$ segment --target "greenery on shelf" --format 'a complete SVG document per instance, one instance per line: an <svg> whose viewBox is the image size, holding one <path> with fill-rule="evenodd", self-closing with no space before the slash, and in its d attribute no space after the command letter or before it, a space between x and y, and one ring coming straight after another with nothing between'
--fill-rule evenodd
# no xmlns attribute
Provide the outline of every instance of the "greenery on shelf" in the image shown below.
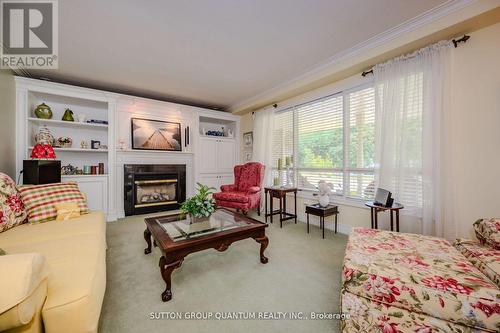
<svg viewBox="0 0 500 333"><path fill-rule="evenodd" d="M211 187L198 183L198 193L194 196L188 199L184 202L180 208L182 212L186 213L198 218L203 217L207 217L211 215L215 210L215 200L209 196L215 188Z"/></svg>

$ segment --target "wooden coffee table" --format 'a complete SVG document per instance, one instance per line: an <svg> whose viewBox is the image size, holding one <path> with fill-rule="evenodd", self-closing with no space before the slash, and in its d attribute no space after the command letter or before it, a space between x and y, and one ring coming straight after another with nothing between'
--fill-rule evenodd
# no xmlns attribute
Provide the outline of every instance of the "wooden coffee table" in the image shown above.
<svg viewBox="0 0 500 333"><path fill-rule="evenodd" d="M226 250L233 242L245 239L252 238L260 244L260 263L267 264L268 258L263 254L268 244L268 239L265 234L266 224L256 220L225 209L217 209L209 218L191 223L181 214L166 216L153 217L145 219L146 229L143 234L148 246L144 251L145 255L151 253L152 237L154 245L159 247L162 253L159 263L162 278L166 284L166 288L161 295L164 302L168 301L172 298L171 283L171 275L175 268L180 267L185 257L189 254L207 249L213 248L221 252Z"/></svg>

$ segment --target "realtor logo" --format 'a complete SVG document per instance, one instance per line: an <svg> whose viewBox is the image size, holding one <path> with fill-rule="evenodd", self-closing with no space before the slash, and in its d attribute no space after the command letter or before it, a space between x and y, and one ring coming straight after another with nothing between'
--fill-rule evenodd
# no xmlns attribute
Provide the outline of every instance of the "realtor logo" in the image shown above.
<svg viewBox="0 0 500 333"><path fill-rule="evenodd" d="M34 0L2 0L0 3L0 16L2 20L0 37L1 39L0 68L4 69L9 68L15 69L19 68L28 69L56 69L58 66L58 59L57 55L58 49L58 21L57 0L38 1Z"/></svg>

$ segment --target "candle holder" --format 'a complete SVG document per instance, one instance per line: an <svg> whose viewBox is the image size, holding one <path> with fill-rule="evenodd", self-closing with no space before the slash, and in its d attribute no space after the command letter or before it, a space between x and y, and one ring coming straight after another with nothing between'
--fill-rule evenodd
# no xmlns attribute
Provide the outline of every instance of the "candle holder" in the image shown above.
<svg viewBox="0 0 500 333"><path fill-rule="evenodd" d="M290 170L290 166L287 165L286 168L286 186L288 187L292 187L291 177Z"/></svg>

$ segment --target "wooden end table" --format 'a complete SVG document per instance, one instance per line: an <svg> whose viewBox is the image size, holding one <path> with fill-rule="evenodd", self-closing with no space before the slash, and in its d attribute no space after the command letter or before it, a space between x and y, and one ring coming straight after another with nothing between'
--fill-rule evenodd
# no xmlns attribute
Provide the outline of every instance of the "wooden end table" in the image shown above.
<svg viewBox="0 0 500 333"><path fill-rule="evenodd" d="M153 240L153 245L161 250L161 256L159 262L161 274L166 286L161 296L164 303L172 298L171 283L171 274L175 269L180 267L185 257L189 254L207 249L213 248L220 252L227 250L232 243L243 239L252 238L260 245L260 262L265 265L269 259L263 254L269 242L265 234L265 229L268 225L256 220L225 209L217 209L210 217L191 224L184 216L179 214L145 218L146 229L143 234L148 247L144 250L145 255L151 253L152 247L151 237Z"/></svg>
<svg viewBox="0 0 500 333"><path fill-rule="evenodd" d="M312 205L307 205L305 210L307 217L307 233L309 233L309 214L317 216L320 218L320 227L322 230L322 238L324 239L325 228L324 223L325 217L335 215L334 223L334 227L335 235L337 232L337 224L338 206L334 205L328 205L327 207L323 207L318 204L314 204Z"/></svg>
<svg viewBox="0 0 500 333"><path fill-rule="evenodd" d="M375 204L373 201L370 201L365 203L366 206L370 207L371 213L371 228L378 229L378 213L385 211L390 211L390 223L391 231L393 231L393 212L395 212L396 218L396 231L399 232L399 211L405 207L399 203L393 203L393 206L387 207Z"/></svg>
<svg viewBox="0 0 500 333"><path fill-rule="evenodd" d="M271 223L273 223L273 216L279 214L280 218L280 228L282 228L283 221L291 219L295 219L295 225L297 222L297 187L282 187L265 187L265 220L267 224L267 218L269 215ZM294 215L286 211L286 197L287 193L294 193ZM273 211L273 198L279 198L279 209ZM268 193L270 200L270 213L267 212L268 200Z"/></svg>

